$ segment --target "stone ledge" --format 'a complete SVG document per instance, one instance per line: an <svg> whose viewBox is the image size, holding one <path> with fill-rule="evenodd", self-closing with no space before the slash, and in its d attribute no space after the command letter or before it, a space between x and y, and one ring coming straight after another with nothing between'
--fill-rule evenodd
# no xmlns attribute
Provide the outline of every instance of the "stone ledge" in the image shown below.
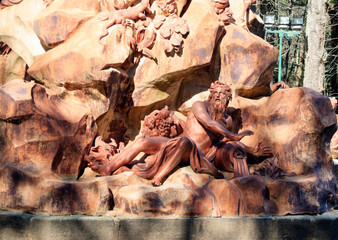
<svg viewBox="0 0 338 240"><path fill-rule="evenodd" d="M48 216L24 214L18 214L6 212L0 212L0 238L9 240L13 239L17 240L22 239L45 239L62 240L71 239L73 240L82 239L153 239L254 239L338 239L338 209L324 214L315 216L307 215L285 216L270 217L214 218L179 218L175 219L165 218L116 218L105 216L101 217L85 216Z"/></svg>

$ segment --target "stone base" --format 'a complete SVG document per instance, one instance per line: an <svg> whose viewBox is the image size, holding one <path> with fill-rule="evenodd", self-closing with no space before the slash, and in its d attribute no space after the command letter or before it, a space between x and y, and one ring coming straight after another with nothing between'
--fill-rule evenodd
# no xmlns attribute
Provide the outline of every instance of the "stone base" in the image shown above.
<svg viewBox="0 0 338 240"><path fill-rule="evenodd" d="M321 215L312 216L310 215L300 215L276 217L242 217L214 218L178 218L174 219L166 218L115 218L107 216L102 217L84 216L48 216L24 214L18 214L6 212L0 212L0 238L9 240L13 239L17 240L22 239L44 239L63 240L70 239L74 240L81 239L145 239L149 240L154 239L263 239L337 239L338 235L337 231L338 227L338 209Z"/></svg>

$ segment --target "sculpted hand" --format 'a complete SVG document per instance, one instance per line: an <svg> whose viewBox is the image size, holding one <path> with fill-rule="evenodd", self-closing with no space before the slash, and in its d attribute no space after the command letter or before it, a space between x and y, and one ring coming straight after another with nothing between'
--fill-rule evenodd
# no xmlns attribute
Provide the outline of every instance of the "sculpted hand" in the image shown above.
<svg viewBox="0 0 338 240"><path fill-rule="evenodd" d="M285 88L286 89L290 87L285 83L286 82L281 81L279 82L277 83L279 83L279 87Z"/></svg>
<svg viewBox="0 0 338 240"><path fill-rule="evenodd" d="M255 153L257 153L259 157L260 156L267 157L271 157L273 155L272 150L272 148L264 145L263 146L261 141L255 148Z"/></svg>
<svg viewBox="0 0 338 240"><path fill-rule="evenodd" d="M254 132L250 130L247 130L242 132L238 134L237 133L237 137L236 135L233 140L236 141L240 141L243 137L248 136L250 136L254 134Z"/></svg>

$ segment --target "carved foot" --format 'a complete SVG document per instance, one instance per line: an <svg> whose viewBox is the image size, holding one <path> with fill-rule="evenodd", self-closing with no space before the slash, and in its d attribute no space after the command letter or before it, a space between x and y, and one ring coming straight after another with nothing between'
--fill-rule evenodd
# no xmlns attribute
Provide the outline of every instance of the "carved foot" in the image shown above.
<svg viewBox="0 0 338 240"><path fill-rule="evenodd" d="M162 184L161 179L157 178L159 177L154 177L151 183L152 183L153 186L161 186Z"/></svg>
<svg viewBox="0 0 338 240"><path fill-rule="evenodd" d="M90 156L85 156L85 159L88 163L88 167L90 167L93 171L98 173L102 176L107 176L111 173L108 166L108 160L96 159Z"/></svg>

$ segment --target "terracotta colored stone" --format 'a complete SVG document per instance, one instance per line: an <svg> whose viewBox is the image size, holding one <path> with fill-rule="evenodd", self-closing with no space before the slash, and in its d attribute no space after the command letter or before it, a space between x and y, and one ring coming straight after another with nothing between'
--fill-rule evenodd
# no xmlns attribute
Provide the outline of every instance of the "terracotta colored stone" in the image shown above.
<svg viewBox="0 0 338 240"><path fill-rule="evenodd" d="M204 191L203 188L205 183L209 182L210 175L194 173L190 167L185 167L172 174L162 187L153 187L148 180L142 180L147 184L137 185L130 184L120 188L114 196L114 202L115 206L112 215L134 215L146 217L170 217L205 216L214 216L213 207L212 194ZM126 173L115 175L118 176Z"/></svg>
<svg viewBox="0 0 338 240"><path fill-rule="evenodd" d="M54 0L49 6L38 13L34 20L34 31L37 35L44 46L50 48L54 47L59 44L63 42L70 33L80 24L95 16L99 10L99 1L81 1L81 5L75 0L70 1L68 0Z"/></svg>
<svg viewBox="0 0 338 240"><path fill-rule="evenodd" d="M216 202L217 205L213 207L215 208L219 208L220 214L220 215L224 217L227 216L241 216L245 214L244 209L244 204L241 191L232 183L230 181L221 179L212 179L208 185L209 188L211 189L215 196L217 201Z"/></svg>
<svg viewBox="0 0 338 240"><path fill-rule="evenodd" d="M83 88L86 86L94 86L98 88L109 79L112 70L105 70L112 66L117 67L121 66L130 54L130 49L125 38L127 34L127 29L121 25L117 25L113 28L111 33L108 38L103 39L101 44L98 40L102 30L102 22L97 18L93 18L81 26L77 32L73 35L64 43L40 56L28 70L28 73L35 78L43 82L51 82L57 85L65 86L70 89L75 88Z"/></svg>
<svg viewBox="0 0 338 240"><path fill-rule="evenodd" d="M249 8L248 15L248 20L247 22L248 26L247 26L250 31L251 32L257 35L262 31L264 26L264 22L260 17L260 16L256 14L250 9ZM230 7L233 13L234 23L239 26L243 26L242 19L243 21L242 16L244 9L244 1L233 0L229 0L230 4Z"/></svg>
<svg viewBox="0 0 338 240"><path fill-rule="evenodd" d="M328 211L335 205L334 194L333 190L335 183L332 177L332 172L331 174L331 180L324 179L320 179L316 176L314 174L306 176L300 177L293 177L279 180L268 183L267 186L269 190L270 196L271 201L275 203L277 207L277 212L275 213L281 215L292 214L321 213Z"/></svg>
<svg viewBox="0 0 338 240"><path fill-rule="evenodd" d="M4 85L7 82L11 80L18 79L23 79L25 75L26 69L26 64L24 60L13 51L10 51L9 54L1 55L0 53L0 86Z"/></svg>
<svg viewBox="0 0 338 240"><path fill-rule="evenodd" d="M306 175L312 172L326 172L331 171L331 155L329 147L329 143L332 136L336 129L336 117L331 105L330 99L308 88L290 88L292 89L279 90L270 97L262 98L258 100L251 100L240 98L232 103L241 108L242 112L243 124L243 129L250 129L257 134L243 139L243 142L251 146L257 144L259 140L267 143L272 147L275 154L278 154L279 166L285 172L287 176L302 175ZM318 164L321 166L319 169Z"/></svg>
<svg viewBox="0 0 338 240"><path fill-rule="evenodd" d="M226 33L222 39L220 44L219 57L220 65L219 80L230 84L235 94L237 91L238 96L252 97L265 95L269 95L270 91L270 83L277 60L278 56L278 50L262 39L233 24L231 24L225 27Z"/></svg>
<svg viewBox="0 0 338 240"><path fill-rule="evenodd" d="M245 215L271 215L275 213L275 209L269 200L269 194L263 178L254 176L236 178L230 181L233 184L238 188L241 194L242 201L243 207L243 211Z"/></svg>
<svg viewBox="0 0 338 240"><path fill-rule="evenodd" d="M172 186L168 185L158 188L142 186L135 186L122 187L114 197L114 205L115 203L114 211L123 212L123 215L128 215L130 214L142 217L169 216L175 217L176 216L190 216L190 211L189 206L191 206L194 200L192 193L182 185L180 186Z"/></svg>
<svg viewBox="0 0 338 240"><path fill-rule="evenodd" d="M11 49L15 52L30 66L33 62L36 57L41 54L45 52L38 38L35 34L33 30L33 25L34 17L45 7L43 0L25 0L19 4L15 5L5 8L0 11L0 19L6 19L6 21L0 21L0 41L2 41L9 45Z"/></svg>
<svg viewBox="0 0 338 240"><path fill-rule="evenodd" d="M95 181L86 183L73 182L69 183L61 180L58 176L48 171L40 172L33 169L23 168L6 165L0 169L0 188L1 208L9 210L20 210L24 212L57 215L87 214L90 215L101 215L105 213L110 209L112 197L105 182L99 182Z"/></svg>
<svg viewBox="0 0 338 240"><path fill-rule="evenodd" d="M277 198L276 202L276 210L278 214L310 212L310 208L315 212L319 212L326 207L322 196L330 192L334 195L335 191L333 183L331 154L329 148L329 144L331 137L336 130L336 118L331 105L330 100L326 97L308 88L290 88L292 89L279 90L270 97L263 98L255 100L251 100L239 97L233 101L234 106L240 107L242 111L243 125L243 129L249 129L256 133L254 135L243 139L244 143L251 146L256 144L260 141L271 146L278 159L278 167L282 169L287 178L294 177L290 181L280 180L275 183L269 183L269 186L276 186L273 184L286 184L286 190L303 197L299 198L292 196L293 202L284 203L289 194L283 193L280 199L278 196L282 191L279 186L274 187L274 194L270 193L270 199ZM309 174L315 174L320 179L314 179L308 182ZM287 184L290 182L290 190ZM309 188L314 188L311 192ZM303 200L308 202L303 204Z"/></svg>
<svg viewBox="0 0 338 240"><path fill-rule="evenodd" d="M77 98L80 101L84 101L91 110L94 116L97 117L108 111L109 101L114 105L115 103L123 93L124 88L119 92L114 91L114 88L121 89L126 81L127 77L123 70L115 70L111 67L120 67L130 55L130 48L126 40L129 30L121 25L116 25L112 28L112 32L107 38L101 39L102 43L99 42L99 37L102 32L103 24L99 19L94 18L81 25L81 28L64 43L56 47L44 54L40 56L28 70L28 73L36 79L49 84L60 86L64 86L67 90L63 97ZM87 32L91 32L90 36ZM107 94L105 89L108 89Z"/></svg>
<svg viewBox="0 0 338 240"><path fill-rule="evenodd" d="M338 157L338 131L336 131L336 132L333 136L330 143L330 147L332 155L332 158L337 159Z"/></svg>
<svg viewBox="0 0 338 240"><path fill-rule="evenodd" d="M133 75L135 85L135 89L132 96L133 96L134 105L139 107L149 105L159 101L165 100L178 93L182 80L190 74L193 69L200 68L211 62L213 51L217 43L219 36L223 31L223 24L218 18L208 1L201 0L191 2L189 7L182 17L187 21L190 31L184 42L184 47L181 53L177 54L173 52L169 56L164 53L162 39L157 37L154 47L151 50L156 57L156 61L147 58L141 59L139 64L134 73L129 73Z"/></svg>
<svg viewBox="0 0 338 240"><path fill-rule="evenodd" d="M41 171L46 170L53 171L61 175L71 175L76 177L83 166L82 158L90 147L97 130L95 123L91 115L88 114L88 109L76 103L68 101L62 101L56 96L47 92L43 87L31 82L26 83L21 80L11 81L0 88L1 114L0 118L1 152L0 154L2 162L10 163L18 166L34 168Z"/></svg>

